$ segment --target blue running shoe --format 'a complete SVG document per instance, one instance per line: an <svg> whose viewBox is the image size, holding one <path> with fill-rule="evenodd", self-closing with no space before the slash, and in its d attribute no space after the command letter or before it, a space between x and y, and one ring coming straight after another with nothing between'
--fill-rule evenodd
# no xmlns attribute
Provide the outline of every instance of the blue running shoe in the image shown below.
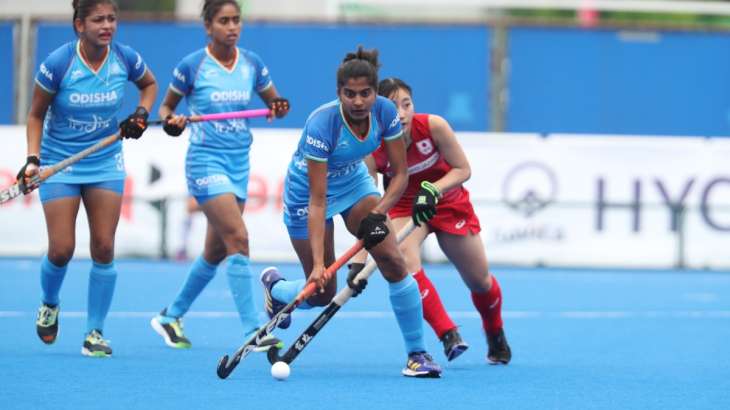
<svg viewBox="0 0 730 410"><path fill-rule="evenodd" d="M264 306L269 318L273 318L276 314L284 308L286 304L272 297L271 291L276 282L281 280L285 280L276 267L267 267L261 273L260 280L264 290ZM277 325L280 329L286 329L291 325L291 315Z"/></svg>
<svg viewBox="0 0 730 410"><path fill-rule="evenodd" d="M402 370L402 374L407 377L428 378L439 378L442 371L440 366L434 362L431 356L425 352L411 352L409 355L406 367Z"/></svg>

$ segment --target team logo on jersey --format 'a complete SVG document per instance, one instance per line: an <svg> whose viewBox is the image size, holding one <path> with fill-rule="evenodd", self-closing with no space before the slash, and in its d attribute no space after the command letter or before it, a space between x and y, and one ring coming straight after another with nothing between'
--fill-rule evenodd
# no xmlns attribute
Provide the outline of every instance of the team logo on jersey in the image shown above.
<svg viewBox="0 0 730 410"><path fill-rule="evenodd" d="M229 120L226 122L218 121L214 121L213 125L217 133L221 134L230 132L239 133L246 131L248 128L247 124L245 120Z"/></svg>
<svg viewBox="0 0 730 410"><path fill-rule="evenodd" d="M251 75L251 71L249 67L245 65L244 65L240 67L240 71L244 79L247 80L249 79Z"/></svg>
<svg viewBox="0 0 730 410"><path fill-rule="evenodd" d="M416 142L416 146L419 152L423 155L428 155L432 152L433 152L434 148L430 140L423 140Z"/></svg>
<svg viewBox="0 0 730 410"><path fill-rule="evenodd" d="M122 73L122 69L118 63L114 62L110 67L110 74L113 75L117 75Z"/></svg>
<svg viewBox="0 0 730 410"><path fill-rule="evenodd" d="M350 145L350 144L347 140L343 138L338 142L337 147L338 148L344 149Z"/></svg>
<svg viewBox="0 0 730 410"><path fill-rule="evenodd" d="M390 129L394 128L400 121L399 117L397 115L390 124L389 126L389 130Z"/></svg>
<svg viewBox="0 0 730 410"><path fill-rule="evenodd" d="M250 92L242 90L227 90L223 91L216 91L211 93L210 96L211 101L216 103L223 102L245 102L249 101L250 97Z"/></svg>
<svg viewBox="0 0 730 410"><path fill-rule="evenodd" d="M70 78L73 81L75 81L82 77L83 77L84 73L82 70L78 69L72 71Z"/></svg>
<svg viewBox="0 0 730 410"><path fill-rule="evenodd" d="M306 140L306 144L313 146L315 148L320 149L326 152L329 152L329 148L326 144L326 143L320 140L307 135Z"/></svg>
<svg viewBox="0 0 730 410"><path fill-rule="evenodd" d="M361 159L352 162L340 165L338 164L336 169L328 170L327 174L327 178L340 178L349 175L357 170L362 163Z"/></svg>
<svg viewBox="0 0 730 410"><path fill-rule="evenodd" d="M44 65L46 64L41 64L40 67L40 73L44 76L50 81L53 81L53 73Z"/></svg>
<svg viewBox="0 0 730 410"><path fill-rule="evenodd" d="M73 93L69 95L69 103L76 105L94 105L113 104L118 100L118 96L115 90L105 92L85 93Z"/></svg>
<svg viewBox="0 0 730 410"><path fill-rule="evenodd" d="M101 117L94 114L91 121L78 120L71 117L68 118L68 125L70 129L90 133L101 129L110 127L113 119L105 119Z"/></svg>
<svg viewBox="0 0 730 410"><path fill-rule="evenodd" d="M186 81L186 79L185 75L176 68L173 71L173 76L178 80L183 83L187 82Z"/></svg>

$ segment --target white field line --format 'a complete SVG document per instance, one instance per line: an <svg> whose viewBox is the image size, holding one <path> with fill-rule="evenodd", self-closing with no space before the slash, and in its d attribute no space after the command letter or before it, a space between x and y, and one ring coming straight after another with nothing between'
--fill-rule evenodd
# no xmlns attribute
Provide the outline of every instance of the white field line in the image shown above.
<svg viewBox="0 0 730 410"><path fill-rule="evenodd" d="M576 319L580 320L593 319L632 319L636 318L645 319L685 318L708 319L730 319L730 310L685 310L681 311L560 311L552 312L530 311L503 311L503 317L507 319ZM392 318L394 314L390 311L354 311L350 312L340 312L334 317L340 319L373 319ZM238 313L234 311L194 311L186 314L185 318L238 318ZM152 318L158 312L132 311L113 311L107 316L113 318ZM0 311L0 319L7 318L20 318L35 317L36 311ZM480 319L477 311L450 311L450 316L455 319ZM86 318L87 313L83 311L62 311L60 315L63 318ZM315 318L321 310L307 312L303 311L294 312L294 317ZM261 312L262 319L266 319Z"/></svg>

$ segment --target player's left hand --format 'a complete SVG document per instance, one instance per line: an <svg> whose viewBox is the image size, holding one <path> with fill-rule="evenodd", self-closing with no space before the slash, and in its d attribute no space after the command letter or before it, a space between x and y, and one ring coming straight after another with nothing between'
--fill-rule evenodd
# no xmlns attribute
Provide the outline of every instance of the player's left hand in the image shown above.
<svg viewBox="0 0 730 410"><path fill-rule="evenodd" d="M327 282L327 279L324 273L326 269L323 265L315 265L307 278L307 282L311 282L315 283L316 288L319 293L323 293Z"/></svg>
<svg viewBox="0 0 730 410"><path fill-rule="evenodd" d="M420 227L422 223L428 222L436 213L436 207L440 194L439 189L434 185L428 181L421 181L421 187L414 200L412 211L412 218L415 225Z"/></svg>
<svg viewBox="0 0 730 410"><path fill-rule="evenodd" d="M177 137L181 135L185 128L187 119L184 115L176 115L170 114L164 119L163 126L163 130L170 136Z"/></svg>
<svg viewBox="0 0 730 410"><path fill-rule="evenodd" d="M362 271L365 266L365 263L352 263L348 265L349 270L347 277L347 282L348 286L352 289L352 296L355 297L359 295L366 287L368 282L367 279L361 279L355 284L354 280L360 271Z"/></svg>
<svg viewBox="0 0 730 410"><path fill-rule="evenodd" d="M282 118L287 115L290 109L290 105L288 99L282 97L278 97L271 100L269 108L271 109L273 113L276 118Z"/></svg>
<svg viewBox="0 0 730 410"><path fill-rule="evenodd" d="M364 248L368 250L377 245L385 239L390 232L386 222L386 215L377 213L373 213L371 212L362 220L359 227L356 235L358 239L362 239L364 244Z"/></svg>
<svg viewBox="0 0 730 410"><path fill-rule="evenodd" d="M136 110L123 121L120 124L120 134L122 138L128 138L139 139L147 128L147 122L149 114L146 108L139 106Z"/></svg>

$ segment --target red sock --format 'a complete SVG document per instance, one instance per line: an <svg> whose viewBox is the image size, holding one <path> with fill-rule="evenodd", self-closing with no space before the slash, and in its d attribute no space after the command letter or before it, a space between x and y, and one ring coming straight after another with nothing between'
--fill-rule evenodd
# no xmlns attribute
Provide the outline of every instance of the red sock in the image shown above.
<svg viewBox="0 0 730 410"><path fill-rule="evenodd" d="M425 274L423 267L419 271L413 274L414 279L417 281L422 300L424 317L437 335L439 339L448 331L457 327L446 312L438 293L430 280Z"/></svg>
<svg viewBox="0 0 730 410"><path fill-rule="evenodd" d="M503 327L503 323L501 315L502 298L501 289L496 279L492 274L492 286L488 292L479 294L473 292L471 293L473 303L480 315L482 319L484 331L488 334L495 334Z"/></svg>

